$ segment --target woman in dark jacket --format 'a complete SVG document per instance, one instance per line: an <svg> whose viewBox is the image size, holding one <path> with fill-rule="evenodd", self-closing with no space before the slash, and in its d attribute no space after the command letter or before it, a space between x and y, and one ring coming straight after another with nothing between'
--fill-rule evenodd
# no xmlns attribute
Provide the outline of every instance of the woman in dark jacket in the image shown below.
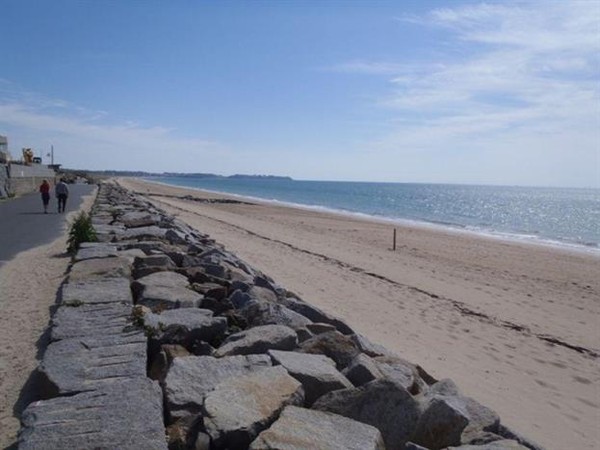
<svg viewBox="0 0 600 450"><path fill-rule="evenodd" d="M41 193L41 196L43 204L44 209L44 213L47 214L47 210L50 198L50 186L47 180L43 180L43 181L39 188L39 192Z"/></svg>

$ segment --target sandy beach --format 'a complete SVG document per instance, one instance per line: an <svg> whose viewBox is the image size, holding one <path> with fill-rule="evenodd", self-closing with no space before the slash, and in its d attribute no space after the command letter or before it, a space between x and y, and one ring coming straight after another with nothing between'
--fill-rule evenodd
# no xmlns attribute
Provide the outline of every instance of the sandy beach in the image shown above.
<svg viewBox="0 0 600 450"><path fill-rule="evenodd" d="M0 349L0 448L6 448L14 444L20 426L19 417L20 413L31 401L36 399L35 385L32 375L47 343L44 332L49 322L51 309L55 303L57 292L72 258L66 253L67 228L62 235L51 243L21 253L0 268L0 340L1 344ZM85 197L81 208L89 211L96 194ZM67 222L78 212L68 213Z"/></svg>
<svg viewBox="0 0 600 450"><path fill-rule="evenodd" d="M228 196L122 178L122 186L147 195L156 205L217 240L239 256L306 300L346 320L353 328L411 361L421 364L435 377L454 379L465 393L496 410L505 424L550 449L578 448L589 449L600 448L600 369L599 365L600 343L600 259L598 255L547 246L520 243L425 227L398 227L397 251L392 252L392 224L257 202L250 204L210 203L170 197L188 195L205 199L222 199Z"/></svg>

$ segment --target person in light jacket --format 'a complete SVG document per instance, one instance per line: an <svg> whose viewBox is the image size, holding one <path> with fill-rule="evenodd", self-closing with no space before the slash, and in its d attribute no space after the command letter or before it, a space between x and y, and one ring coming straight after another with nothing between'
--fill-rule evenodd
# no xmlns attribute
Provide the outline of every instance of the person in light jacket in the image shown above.
<svg viewBox="0 0 600 450"><path fill-rule="evenodd" d="M60 179L60 182L56 184L55 188L55 192L58 202L58 213L65 212L66 202L69 194L69 190L66 184L63 179Z"/></svg>

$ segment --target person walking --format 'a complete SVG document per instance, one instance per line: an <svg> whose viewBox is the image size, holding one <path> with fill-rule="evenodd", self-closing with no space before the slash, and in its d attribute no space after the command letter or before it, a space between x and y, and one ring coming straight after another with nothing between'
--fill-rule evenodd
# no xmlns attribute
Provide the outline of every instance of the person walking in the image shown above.
<svg viewBox="0 0 600 450"><path fill-rule="evenodd" d="M47 214L47 210L50 198L50 186L47 180L44 179L42 183L39 188L39 192L41 193L42 202L43 202L44 213Z"/></svg>
<svg viewBox="0 0 600 450"><path fill-rule="evenodd" d="M58 182L55 187L55 192L58 202L58 213L65 212L66 202L69 194L69 190L66 184L62 178Z"/></svg>

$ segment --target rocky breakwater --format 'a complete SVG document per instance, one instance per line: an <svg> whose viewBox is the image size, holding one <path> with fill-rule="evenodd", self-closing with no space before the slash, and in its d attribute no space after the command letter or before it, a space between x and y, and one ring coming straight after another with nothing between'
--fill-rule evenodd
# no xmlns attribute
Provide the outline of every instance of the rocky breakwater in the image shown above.
<svg viewBox="0 0 600 450"><path fill-rule="evenodd" d="M40 366L49 399L31 404L23 415L19 448L157 448L211 450L228 449L391 449L538 449L536 445L505 428L495 412L462 394L452 380L435 380L424 369L367 340L342 321L305 302L204 235L160 211L142 198L112 184L103 184L93 209L93 221L100 242L81 245L63 288L59 307L52 320L51 341Z"/></svg>

